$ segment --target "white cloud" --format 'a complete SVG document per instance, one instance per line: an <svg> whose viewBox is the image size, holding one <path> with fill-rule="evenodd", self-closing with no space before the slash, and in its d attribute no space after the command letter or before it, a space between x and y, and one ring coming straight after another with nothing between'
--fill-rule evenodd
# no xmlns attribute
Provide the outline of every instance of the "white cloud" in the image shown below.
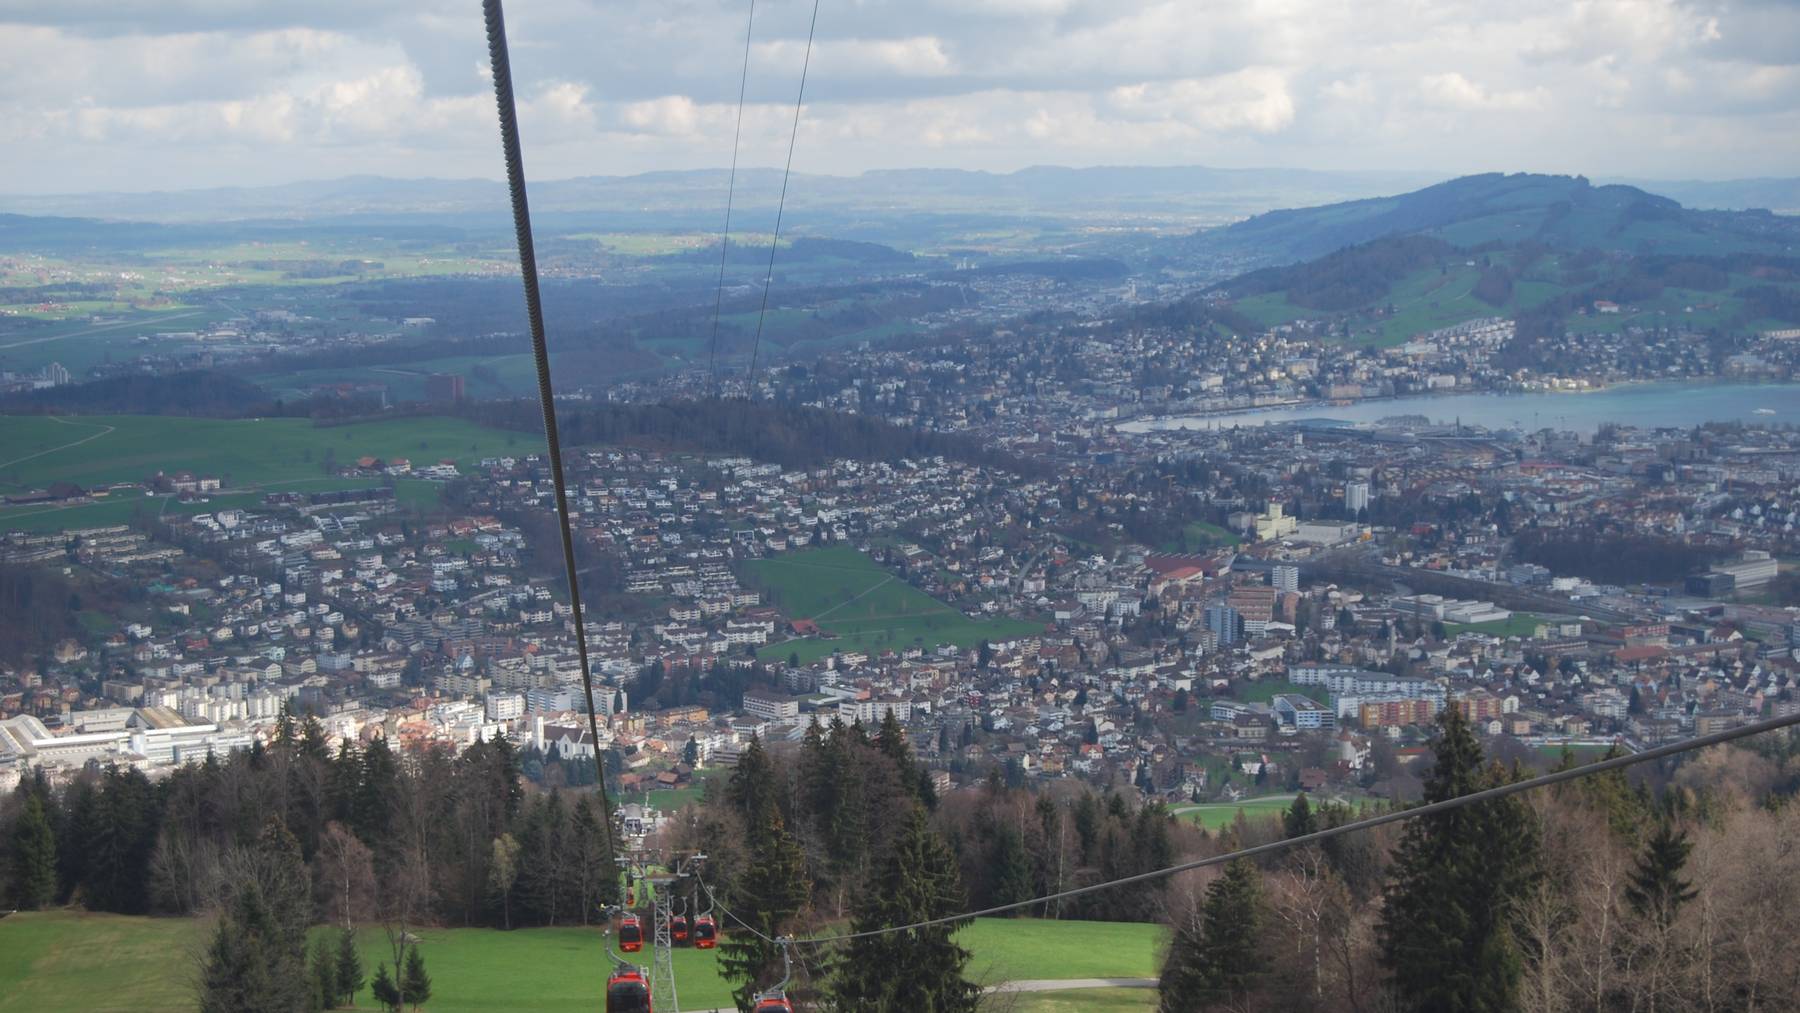
<svg viewBox="0 0 1800 1013"><path fill-rule="evenodd" d="M1146 162L1466 170L1536 168L1604 174L1746 175L1800 173L1800 4L1770 0L1321 0L860 0L821 8L795 167L824 172L925 164L1004 169L1039 163ZM265 0L0 0L0 141L31 153L9 161L5 189L140 188L260 181L374 171L406 175L497 175L492 102L479 11L455 0L323 0L306 6ZM535 0L508 10L515 80L535 172L611 173L724 164L730 153L746 7L736 0ZM745 126L744 164L781 163L812 6L807 0L758 0Z"/></svg>
<svg viewBox="0 0 1800 1013"><path fill-rule="evenodd" d="M1539 108L1549 101L1549 93L1543 87L1508 91L1494 91L1472 81L1458 71L1426 75L1421 78L1419 84L1421 93L1430 104L1465 111L1513 111Z"/></svg>

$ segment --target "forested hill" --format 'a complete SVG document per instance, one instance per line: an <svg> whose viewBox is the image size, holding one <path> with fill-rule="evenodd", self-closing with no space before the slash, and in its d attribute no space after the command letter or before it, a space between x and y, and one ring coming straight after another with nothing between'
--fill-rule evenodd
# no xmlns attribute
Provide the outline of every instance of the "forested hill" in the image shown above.
<svg viewBox="0 0 1800 1013"><path fill-rule="evenodd" d="M32 391L0 398L0 411L15 413L68 412L91 414L139 414L214 417L247 417L289 413L264 388L241 378L216 371L196 370L164 375L129 375Z"/></svg>
<svg viewBox="0 0 1800 1013"><path fill-rule="evenodd" d="M1230 226L1171 240L1166 252L1179 259L1234 264L1246 270L1310 260L1350 246L1398 235L1429 235L1459 246L1529 242L1562 249L1594 249L1636 255L1723 255L1742 252L1787 253L1800 249L1800 219L1761 211L1696 211L1635 187L1619 185L1594 186L1586 177L1494 173L1463 177L1405 194L1261 214Z"/></svg>

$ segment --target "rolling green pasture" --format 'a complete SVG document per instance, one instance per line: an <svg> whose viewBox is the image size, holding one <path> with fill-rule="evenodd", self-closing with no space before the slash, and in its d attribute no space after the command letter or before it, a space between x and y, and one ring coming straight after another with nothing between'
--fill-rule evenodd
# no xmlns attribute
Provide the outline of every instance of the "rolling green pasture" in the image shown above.
<svg viewBox="0 0 1800 1013"><path fill-rule="evenodd" d="M84 485L145 479L157 473L184 470L222 477L229 488L267 487L328 477L323 466L328 453L341 466L367 455L383 458L406 457L421 465L449 458L463 464L532 446L529 437L488 429L457 418L417 417L320 428L303 419L221 420L155 416L0 416L0 492L31 488L62 480Z"/></svg>
<svg viewBox="0 0 1800 1013"><path fill-rule="evenodd" d="M1561 256L1548 256L1534 263L1514 282L1511 298L1503 306L1494 306L1473 295L1483 271L1474 255L1437 267L1421 268L1397 280L1386 296L1348 314L1356 330L1355 343L1387 347L1401 344L1415 336L1476 318L1514 315L1590 285L1598 278L1576 283L1568 279ZM1742 327L1753 331L1788 326L1773 320L1743 320L1743 303L1736 293L1747 287L1768 282L1747 275L1733 274L1724 290L1713 292L1668 287L1655 297L1635 302L1618 314L1598 315L1570 314L1565 323L1575 333L1611 333L1628 326ZM1277 291L1236 299L1232 309L1266 327L1296 321L1344 317L1345 313L1320 311L1291 302L1285 292ZM1497 216L1477 222L1481 234L1445 236L1461 245L1495 239L1515 240L1507 216ZM1372 314L1392 305L1393 315L1375 318Z"/></svg>
<svg viewBox="0 0 1800 1013"><path fill-rule="evenodd" d="M154 1013L192 1010L196 961L211 935L209 923L200 919L144 918L57 911L0 917L0 1013L74 1013L78 1011ZM607 964L599 930L576 927L503 931L487 929L425 929L418 932L433 984L432 1013L522 1009L589 1013L594 1008ZM1100 977L1154 977L1165 933L1159 925L983 919L958 933L958 941L972 951L969 972L979 981ZM730 1005L729 988L717 975L716 952L681 949L673 954L681 1008L692 1010ZM379 926L363 929L359 941L371 973L376 962L390 958ZM1081 1009L1136 1010L1121 997L1094 993L1097 1006L1079 1005ZM1090 993L1072 991L1033 1002L1083 1001ZM1075 1005L1026 1005L1018 1009L1061 1010ZM367 988L358 997L358 1008L373 1007ZM1144 1000L1154 996L1151 990L1105 990L1137 992Z"/></svg>
<svg viewBox="0 0 1800 1013"><path fill-rule="evenodd" d="M874 650L947 644L968 648L985 639L999 639L1037 632L1037 624L1007 619L973 620L892 575L857 550L849 547L829 547L801 551L748 564L751 576L789 616L817 621L822 630L837 635L837 640L807 640L771 645L767 652L782 659L796 652L804 663L843 648Z"/></svg>

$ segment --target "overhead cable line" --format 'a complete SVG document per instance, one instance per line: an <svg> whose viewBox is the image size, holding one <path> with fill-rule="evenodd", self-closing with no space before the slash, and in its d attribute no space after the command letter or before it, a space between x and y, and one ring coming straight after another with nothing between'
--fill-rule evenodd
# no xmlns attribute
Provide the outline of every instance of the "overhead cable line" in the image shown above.
<svg viewBox="0 0 1800 1013"><path fill-rule="evenodd" d="M1290 838L1022 901L912 923L845 934L794 939L787 936L789 943L818 944L850 941L946 925L1005 913L1111 889L1143 883L1242 858L1254 858L1323 841L1383 825L1441 813L1580 778L1761 734L1800 726L1800 712L1792 714L1615 757L1407 809L1398 810ZM752 927L744 926L766 941L776 942Z"/></svg>
<svg viewBox="0 0 1800 1013"><path fill-rule="evenodd" d="M494 84L529 325L570 599L600 798L607 853L616 855L605 767L600 746L593 685L562 457L551 379L551 370L540 298L540 290L522 162L521 147L501 0L483 0L492 78Z"/></svg>
<svg viewBox="0 0 1800 1013"><path fill-rule="evenodd" d="M819 7L819 0L814 1L793 118L793 123L771 243L767 268L746 382L746 399L753 397L760 343L763 330L776 255L796 142Z"/></svg>
<svg viewBox="0 0 1800 1013"><path fill-rule="evenodd" d="M722 306L722 298L727 262L731 221L735 189L735 175L738 159L750 53L755 11L755 0L750 0L732 151L724 225L722 233L721 253L709 350L709 367L710 381L716 396L718 391L717 354L719 322Z"/></svg>

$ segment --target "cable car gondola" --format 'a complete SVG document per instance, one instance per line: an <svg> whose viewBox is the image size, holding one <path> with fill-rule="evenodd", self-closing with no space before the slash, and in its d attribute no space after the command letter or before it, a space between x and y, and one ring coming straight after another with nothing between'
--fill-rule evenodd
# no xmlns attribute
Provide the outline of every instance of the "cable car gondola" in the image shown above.
<svg viewBox="0 0 1800 1013"><path fill-rule="evenodd" d="M635 914L626 914L621 917L618 930L619 949L623 952L636 952L641 951L643 944L643 932L640 920Z"/></svg>
<svg viewBox="0 0 1800 1013"><path fill-rule="evenodd" d="M716 925L711 915L702 914L696 917L691 932L692 945L697 949L713 949L716 945Z"/></svg>
<svg viewBox="0 0 1800 1013"><path fill-rule="evenodd" d="M790 946L793 940L788 937L781 937L775 941L781 948L784 964L784 975L780 982L773 987L756 995L753 1000L752 1013L794 1013L794 1007L786 995L786 990L792 975L792 966Z"/></svg>
<svg viewBox="0 0 1800 1013"><path fill-rule="evenodd" d="M677 944L687 943L689 937L689 929L685 916L679 915L673 915L670 920L671 937L673 942Z"/></svg>
<svg viewBox="0 0 1800 1013"><path fill-rule="evenodd" d="M633 965L619 964L607 981L605 1013L653 1013L652 1000L648 984L641 969Z"/></svg>

